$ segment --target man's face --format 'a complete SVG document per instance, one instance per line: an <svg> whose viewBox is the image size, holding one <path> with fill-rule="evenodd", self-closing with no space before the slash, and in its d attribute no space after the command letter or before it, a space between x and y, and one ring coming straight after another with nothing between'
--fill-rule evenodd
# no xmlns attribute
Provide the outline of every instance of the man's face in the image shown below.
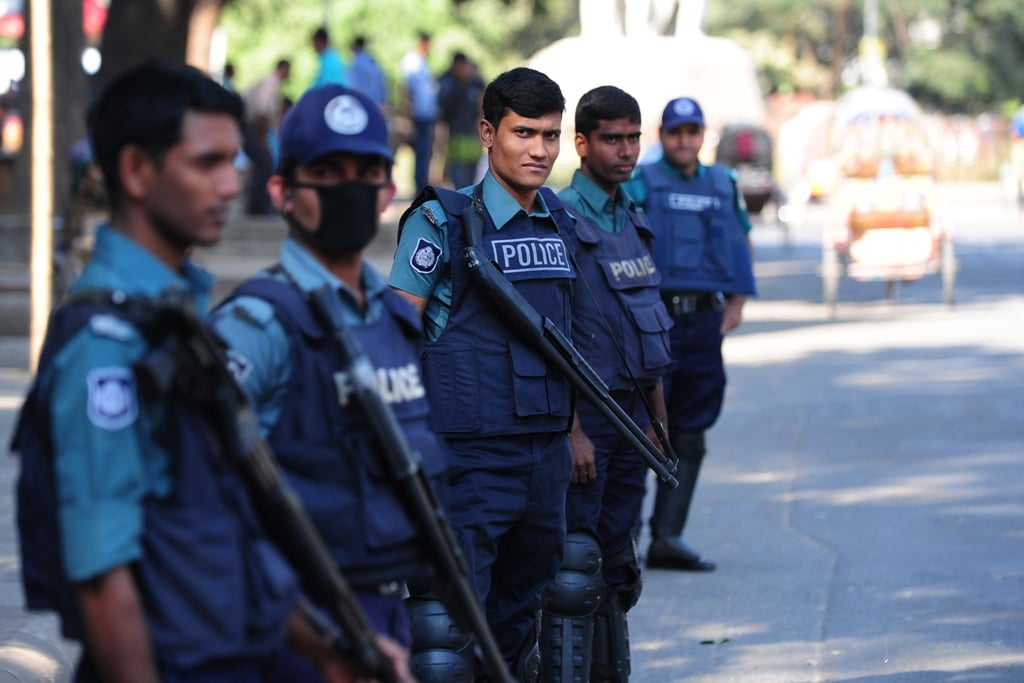
<svg viewBox="0 0 1024 683"><path fill-rule="evenodd" d="M501 120L496 130L486 119L480 123L481 139L484 147L488 149L490 170L503 186L514 195L529 194L544 186L560 151L561 113L551 113L538 118L527 118L510 111Z"/></svg>
<svg viewBox="0 0 1024 683"><path fill-rule="evenodd" d="M610 193L614 192L618 184L629 180L639 158L641 129L639 122L632 122L627 118L600 121L599 127L586 136L578 132L575 137L576 150L581 159L581 171L601 188Z"/></svg>
<svg viewBox="0 0 1024 683"><path fill-rule="evenodd" d="M240 181L233 163L241 145L241 134L236 120L228 114L189 112L182 118L182 140L165 152L162 162L145 183L140 200L148 219L164 236L172 236L180 242L205 246L216 243L230 215L230 201L240 193Z"/></svg>
<svg viewBox="0 0 1024 683"><path fill-rule="evenodd" d="M339 152L318 159L308 165L295 167L294 178L296 182L324 186L339 185L346 182L357 181L379 186L377 209L379 215L386 209L394 194L394 186L391 181L388 162L380 157ZM300 224L310 230L314 230L320 223L320 202L316 192L313 188L289 187L280 175L274 175L268 183L268 192L275 203L283 212L290 212Z"/></svg>
<svg viewBox="0 0 1024 683"><path fill-rule="evenodd" d="M661 129L659 134L665 160L689 175L697 170L698 155L703 144L705 131L703 126L696 124L683 124L669 130Z"/></svg>

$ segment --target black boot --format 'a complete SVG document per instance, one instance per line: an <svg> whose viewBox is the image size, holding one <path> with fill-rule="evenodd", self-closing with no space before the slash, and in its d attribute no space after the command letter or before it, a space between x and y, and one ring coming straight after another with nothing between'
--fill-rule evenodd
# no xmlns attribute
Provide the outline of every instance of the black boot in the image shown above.
<svg viewBox="0 0 1024 683"><path fill-rule="evenodd" d="M650 525L652 540L646 556L646 567L654 569L670 569L690 571L713 571L716 567L715 563L705 559L681 539L688 515L705 451L704 431L676 433L672 435L672 446L680 460L675 475L680 484L673 490L659 482Z"/></svg>

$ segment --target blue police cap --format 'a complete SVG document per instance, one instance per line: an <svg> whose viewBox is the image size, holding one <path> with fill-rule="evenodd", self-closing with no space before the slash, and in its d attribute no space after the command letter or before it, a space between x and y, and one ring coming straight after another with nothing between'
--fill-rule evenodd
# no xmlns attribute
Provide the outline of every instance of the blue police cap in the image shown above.
<svg viewBox="0 0 1024 683"><path fill-rule="evenodd" d="M330 84L308 90L285 116L279 131L280 158L282 163L290 161L305 165L323 156L339 152L380 156L393 161L386 122L378 106L367 96L355 90L340 85Z"/></svg>
<svg viewBox="0 0 1024 683"><path fill-rule="evenodd" d="M665 130L670 130L685 124L696 124L701 126L705 125L702 109L693 98L682 97L670 101L666 106L663 112L661 126Z"/></svg>

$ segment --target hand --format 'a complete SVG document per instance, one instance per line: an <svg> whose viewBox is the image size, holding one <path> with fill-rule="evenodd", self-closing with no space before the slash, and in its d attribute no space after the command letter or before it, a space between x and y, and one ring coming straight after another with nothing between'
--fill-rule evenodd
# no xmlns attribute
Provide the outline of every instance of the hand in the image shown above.
<svg viewBox="0 0 1024 683"><path fill-rule="evenodd" d="M664 445L659 438L653 423L649 423L645 431L646 435L662 454L665 454L665 449ZM663 420L661 424L665 424Z"/></svg>
<svg viewBox="0 0 1024 683"><path fill-rule="evenodd" d="M595 451L592 442L581 429L575 428L569 434L569 443L573 460L573 469L571 482L575 484L585 483L596 478Z"/></svg>
<svg viewBox="0 0 1024 683"><path fill-rule="evenodd" d="M727 296L726 305L723 314L721 329L720 331L723 336L740 325L742 321L742 311L746 298L745 296L735 295Z"/></svg>
<svg viewBox="0 0 1024 683"><path fill-rule="evenodd" d="M338 656L333 656L318 661L318 668L326 683L373 683L377 680L355 673L347 661ZM400 683L417 683L409 668L409 654L407 650L396 642L386 636L378 635L376 639L377 645L390 662L396 675L396 680Z"/></svg>

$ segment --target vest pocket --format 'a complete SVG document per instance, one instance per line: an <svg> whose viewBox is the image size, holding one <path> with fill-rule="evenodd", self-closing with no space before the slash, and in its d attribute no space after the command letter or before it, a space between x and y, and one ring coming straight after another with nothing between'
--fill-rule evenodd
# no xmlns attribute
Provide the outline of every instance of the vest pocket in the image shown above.
<svg viewBox="0 0 1024 683"><path fill-rule="evenodd" d="M704 244L704 221L700 213L686 213L680 214L675 212L670 214L668 235L669 239L667 245L660 245L655 240L654 249L666 248L671 250L672 258L671 264L673 270L690 273L700 270Z"/></svg>
<svg viewBox="0 0 1024 683"><path fill-rule="evenodd" d="M471 433L481 428L479 384L480 370L478 366L477 354L472 347L467 345L442 348L434 347L424 355L424 376L431 408L431 423L436 431L452 433Z"/></svg>
<svg viewBox="0 0 1024 683"><path fill-rule="evenodd" d="M639 334L642 359L644 370L648 371L666 369L671 363L671 355L669 331L672 325L672 320L662 304L658 303L646 306L636 305L628 308L631 312Z"/></svg>
<svg viewBox="0 0 1024 683"><path fill-rule="evenodd" d="M516 417L526 417L551 414L547 383L547 369L544 359L521 342L513 340L509 342L509 357L512 370L514 409Z"/></svg>

